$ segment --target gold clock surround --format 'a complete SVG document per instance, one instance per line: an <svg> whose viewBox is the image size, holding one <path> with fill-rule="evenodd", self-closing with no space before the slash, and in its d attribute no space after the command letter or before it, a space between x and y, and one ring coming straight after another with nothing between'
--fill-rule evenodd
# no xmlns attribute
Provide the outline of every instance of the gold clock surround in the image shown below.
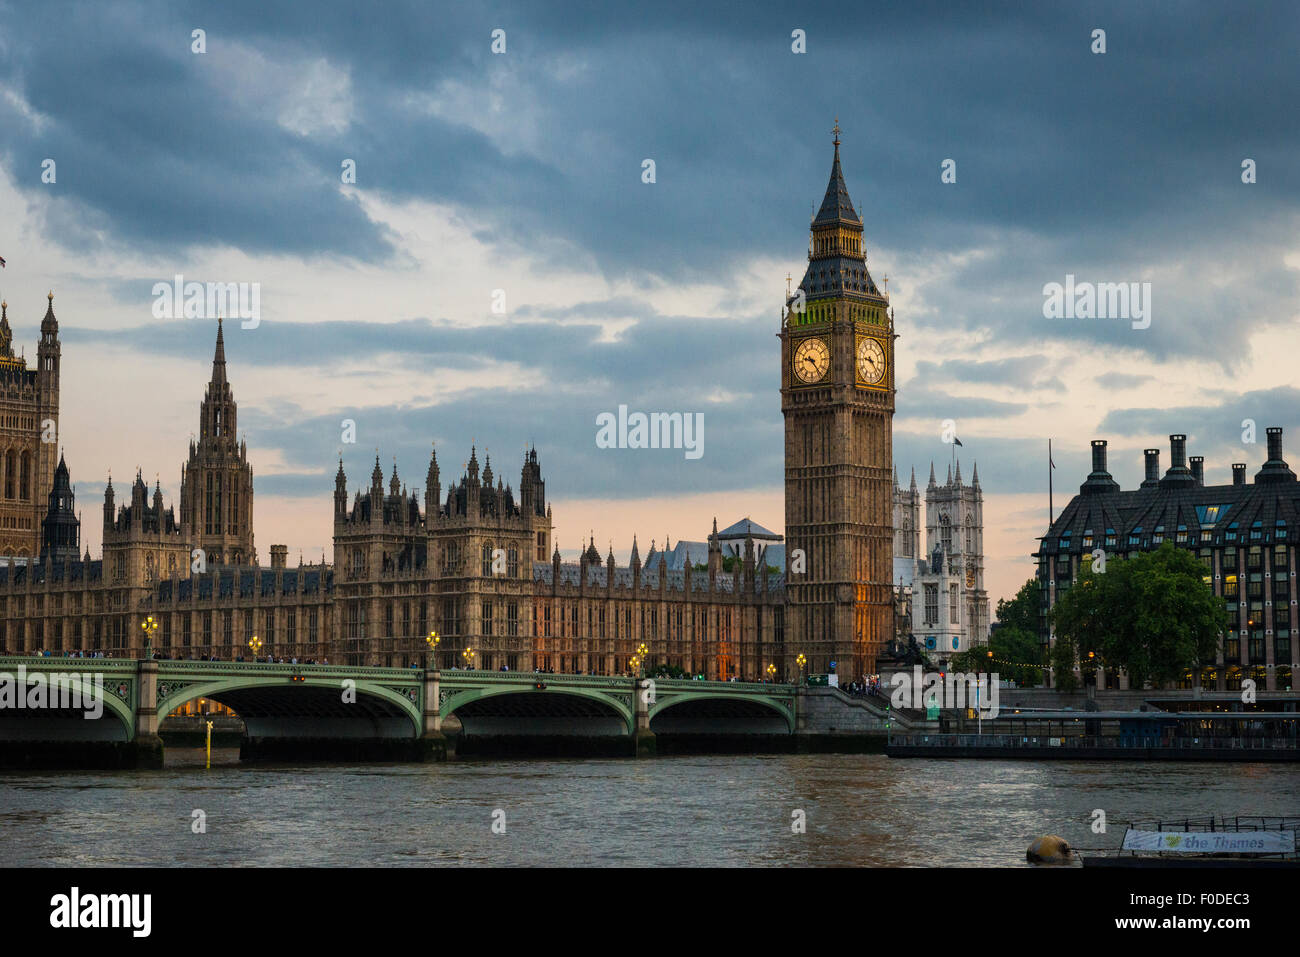
<svg viewBox="0 0 1300 957"><path fill-rule="evenodd" d="M889 386L888 350L884 341L874 336L859 335L856 339L854 361L857 383L859 387L886 390ZM877 356L879 370L873 375L864 372L864 349Z"/></svg>
<svg viewBox="0 0 1300 957"><path fill-rule="evenodd" d="M802 339L795 343L791 354L792 374L797 381L803 384L813 384L823 381L829 371L831 354L829 345L825 339L813 336Z"/></svg>

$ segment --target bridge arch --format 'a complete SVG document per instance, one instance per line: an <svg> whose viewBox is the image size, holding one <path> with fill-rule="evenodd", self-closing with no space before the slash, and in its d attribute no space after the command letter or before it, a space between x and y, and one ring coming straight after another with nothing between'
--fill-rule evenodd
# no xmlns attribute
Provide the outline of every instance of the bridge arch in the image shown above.
<svg viewBox="0 0 1300 957"><path fill-rule="evenodd" d="M135 692L131 685L113 674L101 675L102 683L97 685L90 674L62 671L57 668L27 670L22 684L18 685L16 673L6 672L5 679L13 682L14 694L23 693L25 701L38 675L45 680L47 695L62 695L61 689L66 687L68 695L80 697L83 707L74 709L7 707L0 709L0 721L4 722L5 737L34 740L89 740L128 741L134 737L135 727L134 713L131 704L112 689L115 684L124 687L127 699ZM85 702L99 702L103 710L98 719L85 719Z"/></svg>
<svg viewBox="0 0 1300 957"><path fill-rule="evenodd" d="M534 687L489 687L444 690L445 700L440 709L443 719L454 715L461 723L466 734L591 734L595 735L628 734L634 730L634 718L630 700L596 689L568 686Z"/></svg>
<svg viewBox="0 0 1300 957"><path fill-rule="evenodd" d="M695 731L713 733L792 733L796 726L793 710L777 699L765 696L741 696L707 690L663 694L648 708L651 731L691 733Z"/></svg>
<svg viewBox="0 0 1300 957"><path fill-rule="evenodd" d="M405 694L371 680L355 680L355 702L343 701L343 678L302 676L302 680L266 681L267 676L252 674L195 681L159 678L158 716L160 720L185 703L203 698L229 706L243 720L249 736L334 737L419 737L424 725L419 707Z"/></svg>

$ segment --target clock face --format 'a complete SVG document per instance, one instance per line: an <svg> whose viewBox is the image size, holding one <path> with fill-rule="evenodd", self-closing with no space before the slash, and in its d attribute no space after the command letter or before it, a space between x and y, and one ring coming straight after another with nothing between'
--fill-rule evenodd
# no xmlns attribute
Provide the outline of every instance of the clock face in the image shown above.
<svg viewBox="0 0 1300 957"><path fill-rule="evenodd" d="M869 384L877 384L884 380L886 373L886 361L884 349L879 340L868 337L862 337L858 342L856 358L858 374L862 381Z"/></svg>
<svg viewBox="0 0 1300 957"><path fill-rule="evenodd" d="M806 383L818 382L824 377L829 367L830 351L826 342L819 338L807 338L798 343L793 356L793 371L797 378Z"/></svg>

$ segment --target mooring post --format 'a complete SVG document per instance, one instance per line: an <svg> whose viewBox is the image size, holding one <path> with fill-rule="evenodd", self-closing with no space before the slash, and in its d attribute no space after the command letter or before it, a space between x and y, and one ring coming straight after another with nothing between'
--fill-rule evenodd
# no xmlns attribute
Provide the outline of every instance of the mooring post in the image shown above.
<svg viewBox="0 0 1300 957"><path fill-rule="evenodd" d="M136 660L136 692L134 737L135 763L136 767L159 768L163 766L163 743L158 733L159 719L157 708L157 684L158 662L151 658Z"/></svg>

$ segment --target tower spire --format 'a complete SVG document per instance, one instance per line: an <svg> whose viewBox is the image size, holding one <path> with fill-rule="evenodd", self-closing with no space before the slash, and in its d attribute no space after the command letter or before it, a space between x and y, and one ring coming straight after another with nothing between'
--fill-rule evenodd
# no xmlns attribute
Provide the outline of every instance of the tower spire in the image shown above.
<svg viewBox="0 0 1300 957"><path fill-rule="evenodd" d="M215 347L212 378L212 383L226 383L226 364L222 323L222 318L218 317L218 330Z"/></svg>

